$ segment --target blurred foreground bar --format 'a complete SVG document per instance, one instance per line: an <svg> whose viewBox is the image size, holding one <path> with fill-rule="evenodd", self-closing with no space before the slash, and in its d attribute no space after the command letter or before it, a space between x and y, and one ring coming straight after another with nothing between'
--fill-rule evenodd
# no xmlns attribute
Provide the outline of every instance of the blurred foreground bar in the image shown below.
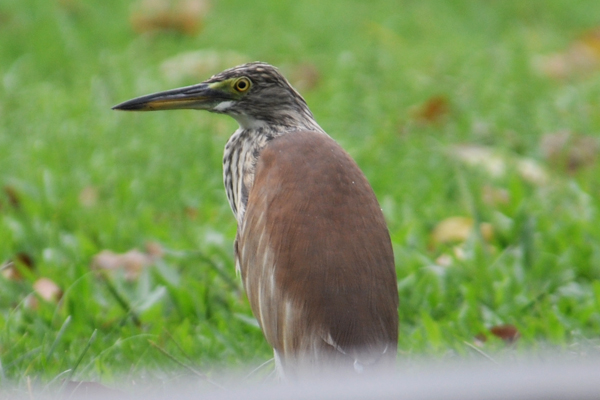
<svg viewBox="0 0 600 400"><path fill-rule="evenodd" d="M203 399L243 399L248 400L303 399L320 400L363 399L382 400L386 399L435 400L509 400L531 400L600 399L600 360L572 361L568 362L555 360L551 362L532 362L516 364L496 365L491 363L463 365L421 366L418 372L399 372L385 376L368 379L349 379L341 377L308 382L268 387L240 388L230 393L213 393L209 396L202 396ZM184 399L194 398L188 394Z"/></svg>
<svg viewBox="0 0 600 400"><path fill-rule="evenodd" d="M389 375L367 378L348 377L331 375L320 379L293 383L245 384L240 383L243 379L230 378L218 381L239 382L235 384L226 384L225 388L209 387L204 383L193 379L182 385L165 383L155 387L136 387L133 392L125 395L112 393L108 396L104 390L85 394L77 391L61 398L78 399L127 399L186 400L190 399L217 400L294 400L298 399L317 400L367 399L376 400L392 399L429 400L502 400L529 400L600 399L600 359L555 359L536 356L535 361L525 360L496 363L489 361L485 363L462 361L456 364L450 363L438 364L419 363L404 367ZM225 372L221 377L228 377ZM54 399L62 397L54 395ZM42 396L34 398L47 398Z"/></svg>

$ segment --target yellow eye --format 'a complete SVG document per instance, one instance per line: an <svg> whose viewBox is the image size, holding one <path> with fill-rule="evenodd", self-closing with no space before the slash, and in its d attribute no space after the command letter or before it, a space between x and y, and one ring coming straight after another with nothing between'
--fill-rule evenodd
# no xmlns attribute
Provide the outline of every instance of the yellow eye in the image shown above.
<svg viewBox="0 0 600 400"><path fill-rule="evenodd" d="M234 84L234 89L239 92L241 93L245 92L251 87L251 83L250 80L244 77L237 80Z"/></svg>

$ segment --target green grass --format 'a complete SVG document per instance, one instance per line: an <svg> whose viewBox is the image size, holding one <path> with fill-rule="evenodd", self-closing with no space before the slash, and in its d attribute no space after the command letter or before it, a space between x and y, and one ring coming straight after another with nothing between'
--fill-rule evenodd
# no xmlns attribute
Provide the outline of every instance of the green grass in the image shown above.
<svg viewBox="0 0 600 400"><path fill-rule="evenodd" d="M544 158L538 144L542 135L562 130L599 137L600 127L600 71L558 81L539 75L532 66L535 56L562 51L584 32L600 24L598 0L412 1L215 1L199 34L188 36L172 32L138 35L129 25L130 3L117 1L84 1L4 0L0 5L0 186L16 191L20 206L12 206L6 193L0 194L0 263L24 252L35 260L32 272L20 264L24 279L17 281L0 278L0 380L24 385L28 376L42 383L67 377L108 382L123 376L162 377L177 365L151 344L204 371L265 361L272 355L258 328L249 321L250 309L234 271L232 244L236 227L222 187L221 158L224 144L237 125L226 117L190 111L133 114L112 112L109 107L133 97L174 86L161 73L160 64L169 57L191 50L233 51L277 65L314 64L321 74L317 87L303 92L319 123L352 154L369 178L384 209L394 245L400 292L400 356L468 354L475 335L503 322L515 325L522 334L518 349L536 349L549 344L561 347L596 341L600 330L600 167L597 163L570 174ZM509 157L529 157L548 169L551 181L543 186L529 183L513 170L496 179L478 168L467 167L448 155L449 146L463 143L485 144ZM133 283L118 275L106 280L89 270L93 256L105 249L123 252L156 241L167 250L165 256ZM475 235L462 245L465 255L448 267L434 265L441 254L454 252L451 246L431 246L430 232L440 221L450 216L466 216L492 224L496 233L490 244ZM40 300L38 309L28 307L34 280L48 276L65 291L59 305ZM439 123L417 123L414 110L434 95L448 98L449 114ZM508 191L509 202L493 206L481 200L485 185ZM81 205L79 194L88 186L97 189L98 201L92 206ZM500 340L489 339L483 350L493 352L503 348ZM184 78L178 85L195 83Z"/></svg>

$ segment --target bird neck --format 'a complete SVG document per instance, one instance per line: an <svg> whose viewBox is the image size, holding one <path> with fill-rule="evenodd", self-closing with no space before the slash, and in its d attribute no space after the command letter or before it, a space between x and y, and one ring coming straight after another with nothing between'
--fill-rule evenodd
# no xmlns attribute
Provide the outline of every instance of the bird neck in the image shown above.
<svg viewBox="0 0 600 400"><path fill-rule="evenodd" d="M238 223L238 227L241 227L243 220L250 191L253 185L257 162L263 149L272 139L283 135L292 134L296 131L307 130L319 132L326 134L315 121L314 124L304 127L288 128L281 126L275 126L265 125L252 128L244 128L240 126L229 139L225 147L223 162L223 175L226 192L229 203Z"/></svg>

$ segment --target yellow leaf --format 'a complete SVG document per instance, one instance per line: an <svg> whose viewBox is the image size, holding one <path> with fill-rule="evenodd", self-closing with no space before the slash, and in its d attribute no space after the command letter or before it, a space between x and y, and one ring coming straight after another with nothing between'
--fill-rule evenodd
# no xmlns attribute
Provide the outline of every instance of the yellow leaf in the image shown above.
<svg viewBox="0 0 600 400"><path fill-rule="evenodd" d="M442 220L434 229L431 234L431 239L433 244L436 245L447 243L462 242L466 241L472 233L474 225L473 219L469 217L455 216ZM486 241L490 241L493 237L494 234L492 225L488 223L481 223L479 228L482 236Z"/></svg>

